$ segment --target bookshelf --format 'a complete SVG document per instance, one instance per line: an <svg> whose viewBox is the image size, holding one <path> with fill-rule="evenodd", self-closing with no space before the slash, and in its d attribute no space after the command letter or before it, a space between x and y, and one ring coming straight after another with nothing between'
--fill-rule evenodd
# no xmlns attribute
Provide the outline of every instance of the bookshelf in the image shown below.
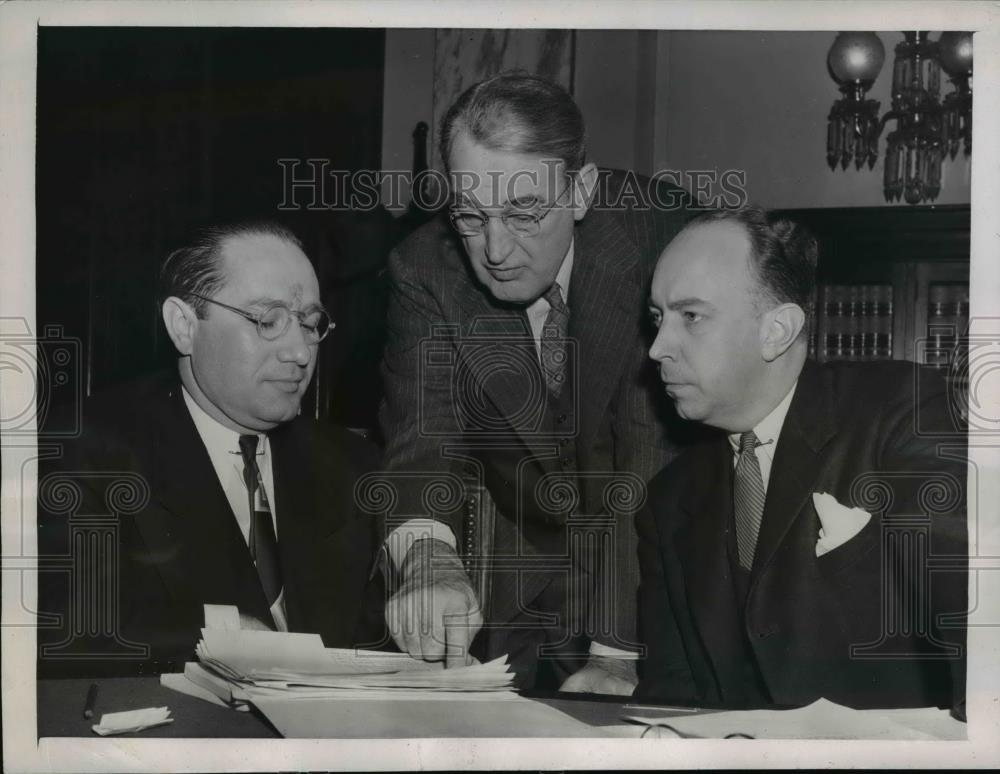
<svg viewBox="0 0 1000 774"><path fill-rule="evenodd" d="M893 358L893 309L894 289L891 283L872 284L824 284L818 288L816 304L816 325L810 345L814 357L823 362L830 360L870 360Z"/></svg>
<svg viewBox="0 0 1000 774"><path fill-rule="evenodd" d="M806 225L816 234L819 244L819 280L811 329L810 352L818 360L908 360L941 370L949 370L969 324L969 206L963 206L920 207L838 208L810 210L787 210L780 213Z"/></svg>
<svg viewBox="0 0 1000 774"><path fill-rule="evenodd" d="M815 358L823 362L831 360L857 360L902 359L937 368L950 366L954 348L959 345L969 326L968 263L958 261L935 263L902 263L893 267L891 281L871 284L822 283L817 291L815 330L810 346Z"/></svg>

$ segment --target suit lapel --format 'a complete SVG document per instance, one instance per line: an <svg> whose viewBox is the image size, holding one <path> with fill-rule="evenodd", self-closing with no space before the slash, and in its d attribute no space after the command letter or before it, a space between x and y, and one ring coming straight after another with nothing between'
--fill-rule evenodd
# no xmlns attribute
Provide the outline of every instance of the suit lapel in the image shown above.
<svg viewBox="0 0 1000 774"><path fill-rule="evenodd" d="M751 597L761 575L766 572L776 553L795 521L808 511L807 505L821 472L821 450L835 433L832 388L822 377L822 370L808 360L800 375L794 396L779 437L771 472L762 522L755 554L750 591Z"/></svg>
<svg viewBox="0 0 1000 774"><path fill-rule="evenodd" d="M320 447L319 440L295 421L270 432L279 553L282 567L288 623L291 630L319 632L328 644L354 644L359 619L366 601L365 591L375 558L373 528L370 520L357 517L354 502L354 461L345 459L331 448Z"/></svg>
<svg viewBox="0 0 1000 774"><path fill-rule="evenodd" d="M698 458L693 467L692 480L680 502L680 508L685 514L685 525L678 532L677 540L678 554L683 567L688 601L693 618L712 666L722 700L726 695L726 686L740 684L741 678L732 672L741 661L739 644L742 640L734 584L727 552L727 533L732 512L732 452L724 436L717 441L704 444L694 451ZM711 686L701 686L706 697L711 698L714 692Z"/></svg>
<svg viewBox="0 0 1000 774"><path fill-rule="evenodd" d="M550 439L540 438L537 429L542 427L546 398L546 388L529 322L524 308L498 302L483 288L474 281L454 283L453 300L460 311L460 357L473 376L473 389L481 388L495 406L500 417L517 419L510 426L546 468L555 465L556 452ZM464 400L475 400L468 391ZM476 341L483 341L482 347L477 346Z"/></svg>
<svg viewBox="0 0 1000 774"><path fill-rule="evenodd" d="M303 597L300 591L315 581L317 590L330 591L317 579L315 556L327 543L327 535L314 529L321 517L329 517L328 524L334 524L334 516L340 513L339 503L327 502L317 509L316 504L321 494L303 480L309 465L299 458L299 453L290 427L281 427L269 433L274 493L273 507L276 518L279 557L282 573L285 609L290 630L297 631L303 630L302 621L307 617L302 605ZM329 562L335 561L336 557L332 554L324 558Z"/></svg>
<svg viewBox="0 0 1000 774"><path fill-rule="evenodd" d="M161 546L176 548L176 556L158 557L157 567L166 585L176 599L195 599L207 602L229 598L237 600L240 609L268 623L273 623L242 535L210 458L184 402L180 384L171 384L150 410L161 419L154 425L153 460L150 470L152 495L162 507L146 509L134 517L137 528L152 551Z"/></svg>
<svg viewBox="0 0 1000 774"><path fill-rule="evenodd" d="M717 442L707 443L691 451L699 456L692 467L691 481L678 503L686 522L677 532L676 544L683 569L688 604L720 692L719 701L742 701L745 676L741 670L746 658L741 646L745 635L740 626L744 618L738 607L730 562L727 554L728 532L733 510L733 452L726 438L722 436ZM835 433L832 392L817 365L806 363L779 437L771 474L746 605L752 606L756 589L797 520L810 513L807 504L821 471L821 451ZM712 686L701 686L707 700L712 700Z"/></svg>
<svg viewBox="0 0 1000 774"><path fill-rule="evenodd" d="M599 213L591 213L578 224L574 240L574 261L569 298L570 316L569 335L576 343L576 372L580 435L577 449L586 449L595 436L631 348L620 344L641 335L640 324L644 290L638 268L640 254L618 222ZM454 283L453 300L462 313L460 322L463 347L480 336L491 344L491 364L511 363L511 368L491 368L484 390L503 417L523 416L525 407L537 405L545 387L525 309L497 302L476 281ZM522 439L538 453L544 455L547 447L521 432ZM522 430L533 425L527 421L517 423Z"/></svg>
<svg viewBox="0 0 1000 774"><path fill-rule="evenodd" d="M642 335L639 323L644 306L642 281L638 269L640 254L617 221L599 212L588 213L577 227L574 246L574 264L570 287L570 337L577 342L576 376L578 380L577 401L580 418L578 449L586 453L597 433L627 358L635 350L629 345Z"/></svg>

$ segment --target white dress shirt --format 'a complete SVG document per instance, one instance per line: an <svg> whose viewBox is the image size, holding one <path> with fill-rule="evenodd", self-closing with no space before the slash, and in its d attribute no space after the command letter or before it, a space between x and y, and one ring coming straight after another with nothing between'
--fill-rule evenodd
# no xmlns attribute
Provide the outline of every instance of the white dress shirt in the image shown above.
<svg viewBox="0 0 1000 774"><path fill-rule="evenodd" d="M797 381L783 399L753 430L760 444L755 450L761 472L765 494L768 488L773 460L779 436L797 386ZM735 433L727 436L733 452L733 466L737 464L740 446L740 433Z"/></svg>
<svg viewBox="0 0 1000 774"><path fill-rule="evenodd" d="M765 493L767 490L777 441L797 385L797 381L780 403L758 424L753 429L761 445L755 449L761 471ZM638 657L636 653L606 646L592 641L590 648L591 654L610 657L633 660ZM735 467L739 453L740 432L727 436L734 453L733 462Z"/></svg>
<svg viewBox="0 0 1000 774"><path fill-rule="evenodd" d="M429 518L419 518L409 520L394 530L385 541L394 566L399 569L410 547L418 540L428 538L440 540L457 550L456 536L449 526ZM526 308L526 312L537 352L540 359L540 342L544 324L551 306L544 297L540 297ZM554 281L559 284L564 303L569 303L569 288L574 257L574 246L572 240Z"/></svg>
<svg viewBox="0 0 1000 774"><path fill-rule="evenodd" d="M551 307L548 301L542 295L526 308L526 312L536 348L540 358L540 343L544 325ZM574 258L573 242L571 242L566 254L555 279L555 283L559 285L563 300L568 306L569 298L569 287Z"/></svg>
<svg viewBox="0 0 1000 774"><path fill-rule="evenodd" d="M249 543L250 526L252 517L247 489L243 477L243 461L239 445L239 433L223 425L208 414L197 404L186 389L182 387L184 400L198 432L211 460L214 469L235 517L245 542ZM271 511L272 523L277 537L272 461L268 438L265 434L260 434L257 449L257 464ZM271 609L272 616L279 630L288 631L284 608L283 591Z"/></svg>

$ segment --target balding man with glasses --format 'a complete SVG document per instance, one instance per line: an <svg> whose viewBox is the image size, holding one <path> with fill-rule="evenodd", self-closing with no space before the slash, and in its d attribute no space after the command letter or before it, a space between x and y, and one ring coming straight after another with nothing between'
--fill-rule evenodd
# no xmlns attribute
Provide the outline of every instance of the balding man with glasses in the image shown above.
<svg viewBox="0 0 1000 774"><path fill-rule="evenodd" d="M386 397L381 416L388 478L396 488L395 523L389 525L388 545L400 588L386 605L387 624L398 645L412 655L459 665L471 654L484 659L508 653L522 687L629 694L635 684L637 556L630 510L641 502L645 483L674 453L658 412L669 409L645 360L643 305L656 255L686 220L684 191L664 185L657 206L622 195L623 176L604 177L586 158L584 122L579 109L565 89L540 77L505 72L469 88L448 111L441 125L441 152L449 173L453 199L449 214L424 225L400 246L389 261L392 285L384 366ZM470 509L424 496L436 477L445 482L455 475L483 484L498 508L490 556L463 540ZM474 567L488 564L492 593L485 609L464 570L459 553Z"/></svg>
<svg viewBox="0 0 1000 774"><path fill-rule="evenodd" d="M162 320L179 356L176 371L122 387L85 405L81 437L68 444L50 476L72 481L82 494L78 514L106 514L107 488L117 478L137 483L139 512L117 518L115 556L79 570L103 579L118 613L98 637L79 637L80 621L105 620L98 604L68 590L66 576L43 573L41 611L63 613L63 628L41 631L43 673L70 664L74 673L166 672L193 658L205 604L236 605L244 627L319 633L329 647L376 643L382 636L380 575L370 571L377 544L373 522L354 508L353 490L356 480L377 464L377 452L362 438L299 416L301 401L313 375L318 345L335 326L320 301L317 277L296 236L271 222L249 222L207 229L168 257L161 270ZM41 552L49 556L73 555L75 563L86 561L72 552L67 514L46 509L44 494L39 514ZM104 653L104 659L64 660L87 653Z"/></svg>

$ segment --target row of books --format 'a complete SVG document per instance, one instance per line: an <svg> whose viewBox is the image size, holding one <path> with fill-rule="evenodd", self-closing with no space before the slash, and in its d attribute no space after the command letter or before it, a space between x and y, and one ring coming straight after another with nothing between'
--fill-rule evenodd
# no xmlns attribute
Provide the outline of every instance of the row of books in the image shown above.
<svg viewBox="0 0 1000 774"><path fill-rule="evenodd" d="M819 360L871 360L892 358L893 352L893 287L888 284L867 285L823 285L820 290L815 342L816 354Z"/></svg>
<svg viewBox="0 0 1000 774"><path fill-rule="evenodd" d="M821 361L836 360L868 360L891 359L893 355L893 321L894 309L893 286L889 284L865 285L825 285L820 288L814 334L811 338L811 354ZM926 329L920 333L925 339L918 346L925 364L938 368L947 368L954 358L954 350L966 335L969 324L969 289L965 283L937 283L929 285L927 295Z"/></svg>
<svg viewBox="0 0 1000 774"><path fill-rule="evenodd" d="M952 363L955 348L967 333L969 325L969 291L967 285L955 283L931 284L928 289L928 302L925 353L925 363L938 368L947 368Z"/></svg>

